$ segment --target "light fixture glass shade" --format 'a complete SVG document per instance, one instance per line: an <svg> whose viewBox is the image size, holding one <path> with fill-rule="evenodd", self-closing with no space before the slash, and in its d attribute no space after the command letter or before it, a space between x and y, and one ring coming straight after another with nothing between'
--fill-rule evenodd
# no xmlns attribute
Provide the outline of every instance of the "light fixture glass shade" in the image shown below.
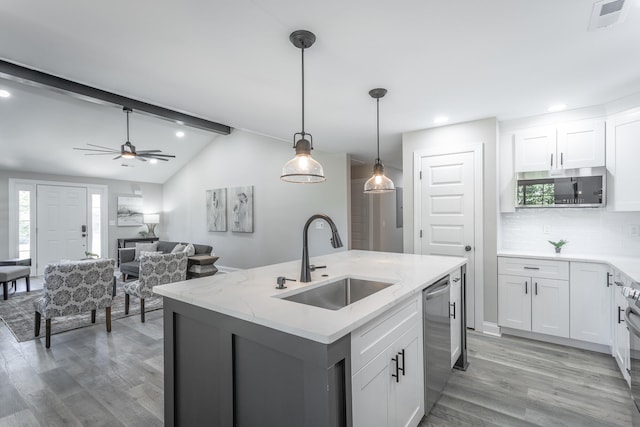
<svg viewBox="0 0 640 427"><path fill-rule="evenodd" d="M160 222L160 215L156 213L157 214L144 214L143 217L143 222L146 224L159 224Z"/></svg>
<svg viewBox="0 0 640 427"><path fill-rule="evenodd" d="M281 180L293 183L317 183L326 181L322 165L311 157L311 143L307 139L303 138L296 142L295 148L296 152L295 157L287 162L284 166L282 171Z"/></svg>
<svg viewBox="0 0 640 427"><path fill-rule="evenodd" d="M384 175L384 167L382 163L378 159L375 164L373 168L373 176L366 181L364 187L364 193L368 194L377 193L384 193L394 191L395 187L393 181Z"/></svg>

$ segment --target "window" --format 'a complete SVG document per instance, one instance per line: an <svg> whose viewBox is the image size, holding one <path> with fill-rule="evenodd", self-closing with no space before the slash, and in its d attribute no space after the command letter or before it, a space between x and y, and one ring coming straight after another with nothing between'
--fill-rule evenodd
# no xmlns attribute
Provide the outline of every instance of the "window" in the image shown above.
<svg viewBox="0 0 640 427"><path fill-rule="evenodd" d="M18 190L18 228L17 232L18 240L18 258L31 258L31 199L31 191L25 190Z"/></svg>
<svg viewBox="0 0 640 427"><path fill-rule="evenodd" d="M91 217L91 252L96 255L101 256L101 246L102 242L101 229L101 194L92 193L91 196L91 203L90 207L91 211L90 213Z"/></svg>

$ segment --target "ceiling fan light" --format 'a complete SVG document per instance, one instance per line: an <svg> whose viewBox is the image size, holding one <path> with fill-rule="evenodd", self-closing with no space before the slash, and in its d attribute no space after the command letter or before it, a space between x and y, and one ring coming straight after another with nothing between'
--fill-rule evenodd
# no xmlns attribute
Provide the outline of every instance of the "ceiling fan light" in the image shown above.
<svg viewBox="0 0 640 427"><path fill-rule="evenodd" d="M127 151L123 151L121 155L122 158L129 159L134 159L136 157L135 154Z"/></svg>
<svg viewBox="0 0 640 427"><path fill-rule="evenodd" d="M365 183L364 188L364 192L369 194L372 193L383 193L395 191L395 187L393 181L384 175L384 167L378 158L375 164L374 164L372 177L368 179Z"/></svg>

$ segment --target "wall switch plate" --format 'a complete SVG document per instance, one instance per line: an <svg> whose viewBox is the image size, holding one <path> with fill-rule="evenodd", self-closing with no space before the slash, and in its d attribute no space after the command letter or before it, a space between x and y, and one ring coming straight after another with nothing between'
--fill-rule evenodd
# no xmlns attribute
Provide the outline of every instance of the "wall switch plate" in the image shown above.
<svg viewBox="0 0 640 427"><path fill-rule="evenodd" d="M551 234L552 230L552 229L551 225L543 225L543 234Z"/></svg>
<svg viewBox="0 0 640 427"><path fill-rule="evenodd" d="M324 222L319 221L315 223L315 228L318 229L324 229Z"/></svg>
<svg viewBox="0 0 640 427"><path fill-rule="evenodd" d="M636 224L630 224L628 227L629 231L629 235L633 237L637 237L640 236L640 225Z"/></svg>

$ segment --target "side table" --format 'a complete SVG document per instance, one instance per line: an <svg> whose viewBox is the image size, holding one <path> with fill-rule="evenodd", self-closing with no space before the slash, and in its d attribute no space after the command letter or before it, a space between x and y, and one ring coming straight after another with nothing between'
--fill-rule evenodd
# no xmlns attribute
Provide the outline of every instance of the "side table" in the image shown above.
<svg viewBox="0 0 640 427"><path fill-rule="evenodd" d="M0 266L31 266L31 258L12 258L10 259L0 260Z"/></svg>
<svg viewBox="0 0 640 427"><path fill-rule="evenodd" d="M197 278L210 276L215 274L218 270L214 263L220 258L216 256L202 255L195 255L188 258L187 273L187 279Z"/></svg>

